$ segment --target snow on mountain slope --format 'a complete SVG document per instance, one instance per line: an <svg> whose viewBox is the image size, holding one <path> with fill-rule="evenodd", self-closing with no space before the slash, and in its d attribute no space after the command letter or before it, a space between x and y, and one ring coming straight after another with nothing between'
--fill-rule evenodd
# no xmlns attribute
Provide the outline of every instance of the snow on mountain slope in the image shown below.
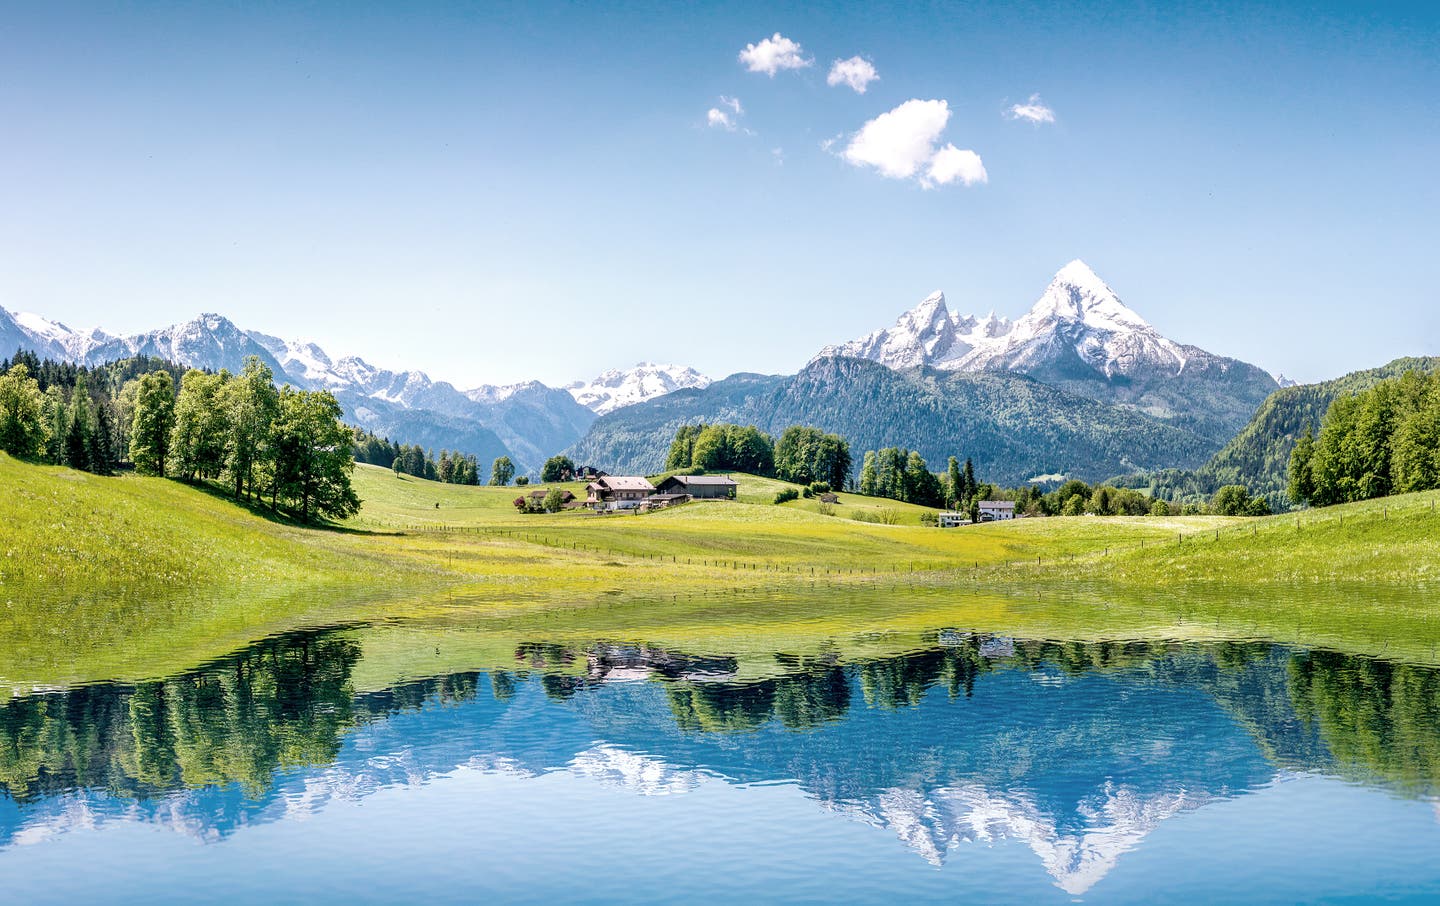
<svg viewBox="0 0 1440 906"><path fill-rule="evenodd" d="M705 388L712 382L710 378L687 366L641 362L632 368L608 370L589 382L575 382L564 387L580 403L600 416L620 408L649 400L683 388Z"/></svg>
<svg viewBox="0 0 1440 906"><path fill-rule="evenodd" d="M33 351L42 356L59 354L52 341L34 334L19 323L14 316L3 308L0 308L0 355L7 358L18 350L24 349Z"/></svg>
<svg viewBox="0 0 1440 906"><path fill-rule="evenodd" d="M1185 367L1187 356L1180 346L1167 339L1130 308L1082 261L1074 260L1061 269L1029 312L1013 323L992 313L984 318L956 315L949 312L942 292L932 294L897 320L896 324L847 343L825 347L819 355L866 358L897 369L927 365L948 370L976 371L987 370L1028 371L1072 353L1106 378L1144 368L1161 368L1177 374Z"/></svg>
<svg viewBox="0 0 1440 906"><path fill-rule="evenodd" d="M269 351L281 365L289 376L298 383L302 382L314 387L335 387L348 383L334 371L334 364L326 352L315 343L298 340L285 340L255 331L248 331L249 336Z"/></svg>
<svg viewBox="0 0 1440 906"><path fill-rule="evenodd" d="M26 312L17 312L14 316L15 322L33 335L50 341L69 358L82 359L94 348L115 339L115 337L97 327L82 331L74 330L61 323L47 319L37 314Z"/></svg>
<svg viewBox="0 0 1440 906"><path fill-rule="evenodd" d="M133 356L156 356L194 368L239 371L249 356L256 356L279 375L284 373L272 353L225 317L214 313L206 313L188 322L134 336L113 338L93 347L77 359L91 365Z"/></svg>
<svg viewBox="0 0 1440 906"><path fill-rule="evenodd" d="M1212 441L1223 444L1246 422L1267 395L1279 387L1275 378L1258 367L1168 339L1122 301L1083 261L1075 260L1060 269L1028 313L1013 322L990 315L983 319L949 313L942 294L932 294L889 327L850 342L824 347L816 359L839 356L868 359L899 370L923 366L959 372L1011 372L1023 374L1066 391L1109 403L1119 403L1183 426Z"/></svg>

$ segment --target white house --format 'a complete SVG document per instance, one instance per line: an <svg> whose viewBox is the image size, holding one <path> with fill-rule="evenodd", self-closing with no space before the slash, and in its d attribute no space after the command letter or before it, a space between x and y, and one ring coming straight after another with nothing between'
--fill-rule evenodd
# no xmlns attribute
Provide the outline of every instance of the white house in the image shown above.
<svg viewBox="0 0 1440 906"><path fill-rule="evenodd" d="M1015 505L1013 501L981 501L978 505L980 521L1000 521L1015 519Z"/></svg>

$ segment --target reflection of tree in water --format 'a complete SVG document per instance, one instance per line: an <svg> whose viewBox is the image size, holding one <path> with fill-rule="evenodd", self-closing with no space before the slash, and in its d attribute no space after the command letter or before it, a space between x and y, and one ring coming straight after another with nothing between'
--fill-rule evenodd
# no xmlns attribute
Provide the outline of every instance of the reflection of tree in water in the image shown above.
<svg viewBox="0 0 1440 906"><path fill-rule="evenodd" d="M1440 673L1436 669L1347 656L1332 651L1296 652L1289 661L1290 689L1295 711L1306 721L1318 726L1322 737L1339 765L1366 775L1373 773L1414 792L1434 794L1440 786Z"/></svg>
<svg viewBox="0 0 1440 906"><path fill-rule="evenodd" d="M252 798L267 791L279 769L330 763L336 757L346 733L356 726L431 702L458 703L475 697L481 673L456 674L356 696L349 680L361 653L357 643L341 637L312 634L267 640L233 657L181 677L129 686L109 684L78 688L60 695L21 697L0 706L0 789L22 802L77 788L100 789L119 796L146 797L181 788L237 783Z"/></svg>
<svg viewBox="0 0 1440 906"><path fill-rule="evenodd" d="M807 664L794 673L775 678L745 683L670 681L666 683L666 696L673 716L681 730L730 733L756 730L774 717L789 729L804 730L844 718L850 706L851 686L845 670L832 664Z"/></svg>
<svg viewBox="0 0 1440 906"><path fill-rule="evenodd" d="M695 656L640 646L597 645L586 648L530 642L516 648L516 669L488 672L490 692L503 706L531 682L559 705L616 679L658 682L675 726L689 733L753 733L771 722L789 730L806 731L845 720L852 706L898 713L918 706L936 689L953 698L967 698L996 671L1032 672L1060 681L1097 672L1130 672L1166 686L1206 691L1253 735L1272 764L1301 769L1325 769L1334 764L1429 792L1440 779L1440 672L1327 652L1291 653L1266 643L1056 642L1002 639L967 633L943 633L940 647L845 666L834 656L775 655L776 677L738 682L735 658ZM136 686L98 685L61 694L20 697L0 706L0 790L23 802L82 787L143 798L176 789L237 783L249 797L263 793L284 768L331 763L351 729L432 704L461 704L475 699L484 681L482 672L458 673L356 695L350 680L361 649L345 637L316 634L273 639L191 674Z"/></svg>
<svg viewBox="0 0 1440 906"><path fill-rule="evenodd" d="M406 683L392 688L365 693L357 697L357 719L368 723L398 712L418 709L432 702L444 705L460 704L474 699L478 693L482 672L466 672ZM492 675L492 691L496 691L496 697L503 700L493 684L497 675Z"/></svg>
<svg viewBox="0 0 1440 906"><path fill-rule="evenodd" d="M360 655L358 645L343 639L308 636L269 641L209 668L173 679L130 686L104 685L81 688L62 695L19 698L0 708L0 784L19 801L77 787L99 788L122 796L145 796L179 787L238 782L252 796L267 789L275 771L286 766L322 763L337 755L342 732L354 723L349 676Z"/></svg>

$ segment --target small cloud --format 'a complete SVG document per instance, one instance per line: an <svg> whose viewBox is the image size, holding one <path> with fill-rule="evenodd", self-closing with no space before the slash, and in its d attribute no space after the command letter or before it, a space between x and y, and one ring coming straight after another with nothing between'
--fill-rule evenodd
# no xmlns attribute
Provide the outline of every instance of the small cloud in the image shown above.
<svg viewBox="0 0 1440 906"><path fill-rule="evenodd" d="M738 98L728 97L722 94L719 99L722 106L728 107L735 115L742 115L744 110L740 101Z"/></svg>
<svg viewBox="0 0 1440 906"><path fill-rule="evenodd" d="M730 115L720 109L711 107L707 113L707 122L710 127L715 128L722 128L728 131L734 131L736 126Z"/></svg>
<svg viewBox="0 0 1440 906"><path fill-rule="evenodd" d="M912 99L867 122L852 138L840 155L852 165L873 167L886 178L914 179L924 188L960 183L968 186L989 180L981 159L974 151L956 148L952 143L937 149L936 145L950 118L950 111L946 100L926 100Z"/></svg>
<svg viewBox="0 0 1440 906"><path fill-rule="evenodd" d="M776 166L783 166L785 159L783 148L777 147L771 149L772 158Z"/></svg>
<svg viewBox="0 0 1440 906"><path fill-rule="evenodd" d="M1024 120L1036 124L1055 123L1054 111L1043 103L1038 94L1032 94L1027 103L1012 105L1007 112L1008 117L1013 120Z"/></svg>
<svg viewBox="0 0 1440 906"><path fill-rule="evenodd" d="M739 61L747 67L748 71L764 73L773 78L778 71L804 68L813 65L813 59L804 59L802 46L776 32L771 38L767 38L757 43L748 44L738 55Z"/></svg>
<svg viewBox="0 0 1440 906"><path fill-rule="evenodd" d="M827 77L828 86L847 85L860 94L864 94L869 83L879 79L879 74L872 63L857 55L846 60L835 60Z"/></svg>
<svg viewBox="0 0 1440 906"><path fill-rule="evenodd" d="M929 182L939 185L947 185L957 181L966 186L988 182L988 176L980 156L972 150L958 149L952 144L948 144L934 155L928 166L927 173Z"/></svg>

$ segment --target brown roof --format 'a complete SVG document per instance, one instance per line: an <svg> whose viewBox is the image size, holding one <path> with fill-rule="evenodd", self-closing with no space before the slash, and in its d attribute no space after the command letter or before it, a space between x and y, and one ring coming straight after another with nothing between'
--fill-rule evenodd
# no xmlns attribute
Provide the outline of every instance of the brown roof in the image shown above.
<svg viewBox="0 0 1440 906"><path fill-rule="evenodd" d="M686 485L736 486L737 482L727 476L709 475L676 475L668 479Z"/></svg>
<svg viewBox="0 0 1440 906"><path fill-rule="evenodd" d="M594 484L613 490L638 490L653 491L654 487L646 478L635 476L608 476L597 480Z"/></svg>

